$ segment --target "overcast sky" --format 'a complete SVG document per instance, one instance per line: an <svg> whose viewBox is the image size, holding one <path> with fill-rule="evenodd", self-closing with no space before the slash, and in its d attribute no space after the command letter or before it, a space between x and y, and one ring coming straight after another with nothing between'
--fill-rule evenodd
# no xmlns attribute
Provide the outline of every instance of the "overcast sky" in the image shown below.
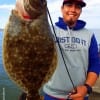
<svg viewBox="0 0 100 100"><path fill-rule="evenodd" d="M100 44L100 33L99 33L100 31L100 0L85 0L85 1L87 4L87 6L82 9L83 11L80 17L80 19L81 19L87 22L86 27L92 29L99 29L99 31L96 31L97 34L95 34L98 41ZM7 22L12 9L14 8L16 0L0 0L0 28L4 28ZM58 17L61 16L60 10L63 0L47 0L47 5L49 9L51 15L52 21L53 19L53 23L57 21L58 21Z"/></svg>
<svg viewBox="0 0 100 100"><path fill-rule="evenodd" d="M83 8L83 11L80 17L80 19L81 19L87 22L87 28L96 28L100 29L100 9L99 11L100 7L100 0L85 0L86 4L87 2L87 7ZM5 25L9 17L11 10L12 8L13 10L16 0L0 0L0 28L4 28ZM47 0L48 7L52 18L53 22L57 21L59 16L61 16L60 9L63 0Z"/></svg>

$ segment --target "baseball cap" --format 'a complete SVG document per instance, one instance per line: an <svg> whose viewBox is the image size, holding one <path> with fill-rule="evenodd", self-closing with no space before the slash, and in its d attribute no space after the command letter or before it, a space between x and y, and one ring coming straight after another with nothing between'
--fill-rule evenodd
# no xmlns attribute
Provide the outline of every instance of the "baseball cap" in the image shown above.
<svg viewBox="0 0 100 100"><path fill-rule="evenodd" d="M78 4L82 7L85 7L86 5L86 3L82 0L63 0L63 5L67 3L72 2L70 3L74 2Z"/></svg>

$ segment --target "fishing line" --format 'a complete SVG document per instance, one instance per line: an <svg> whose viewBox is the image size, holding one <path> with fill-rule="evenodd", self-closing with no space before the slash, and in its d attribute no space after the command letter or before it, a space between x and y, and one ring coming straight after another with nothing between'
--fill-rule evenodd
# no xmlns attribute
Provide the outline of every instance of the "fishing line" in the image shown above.
<svg viewBox="0 0 100 100"><path fill-rule="evenodd" d="M50 13L48 8L47 6L47 10L48 16L50 20L51 25L54 33L54 36L56 40L58 44L59 49L63 60L63 62L65 66L65 68L68 74L70 80L72 84L73 88L75 92L74 93L78 92L77 91L76 88L72 79L69 71L66 63L64 57L61 47L60 43L58 42L60 41L57 41L57 37L55 29L53 23ZM43 0L40 0L42 4L43 4Z"/></svg>
<svg viewBox="0 0 100 100"><path fill-rule="evenodd" d="M67 65L65 61L61 47L59 41L56 43L58 43L58 45L62 58L67 72L70 80L72 84L74 90L76 91L76 88L72 79L69 71ZM47 10L50 21L50 23L51 23L54 34L54 35L56 39L56 41L57 41L57 37L53 23L51 17L48 7Z"/></svg>

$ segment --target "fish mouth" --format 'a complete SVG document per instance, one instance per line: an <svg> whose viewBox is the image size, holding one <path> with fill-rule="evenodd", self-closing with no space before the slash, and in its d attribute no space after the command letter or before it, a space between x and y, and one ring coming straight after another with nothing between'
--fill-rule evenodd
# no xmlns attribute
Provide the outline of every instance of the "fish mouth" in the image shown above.
<svg viewBox="0 0 100 100"><path fill-rule="evenodd" d="M34 19L36 18L46 11L47 4L46 0L24 0L24 7L26 11L30 16L33 20Z"/></svg>

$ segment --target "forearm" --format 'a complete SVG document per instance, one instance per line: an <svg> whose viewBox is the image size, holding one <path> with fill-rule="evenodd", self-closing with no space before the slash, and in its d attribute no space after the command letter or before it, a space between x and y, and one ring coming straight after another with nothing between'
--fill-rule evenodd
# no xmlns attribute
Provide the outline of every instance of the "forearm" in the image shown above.
<svg viewBox="0 0 100 100"><path fill-rule="evenodd" d="M93 72L89 72L87 76L86 82L85 83L92 87L93 85L94 87L94 83L95 85L97 78L98 80L98 75L97 74Z"/></svg>
<svg viewBox="0 0 100 100"><path fill-rule="evenodd" d="M73 94L69 97L72 98L74 100L83 100L86 95L88 90L87 89L85 85L83 85L75 87L77 88L77 93L75 94ZM91 87L95 84L98 77L98 75L97 74L93 72L89 72L87 76L86 82L83 84L87 84Z"/></svg>

